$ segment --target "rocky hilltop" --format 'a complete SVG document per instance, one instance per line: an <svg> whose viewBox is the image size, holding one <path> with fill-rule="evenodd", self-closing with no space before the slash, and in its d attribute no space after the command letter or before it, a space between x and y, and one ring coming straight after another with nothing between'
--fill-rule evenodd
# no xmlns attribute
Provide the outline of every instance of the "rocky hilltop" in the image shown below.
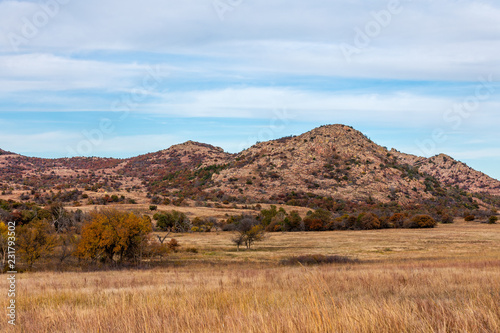
<svg viewBox="0 0 500 333"><path fill-rule="evenodd" d="M189 197L195 200L224 200L231 198L240 202L268 202L300 204L308 198L322 198L335 201L370 202L409 204L434 202L455 203L465 200L478 193L491 196L500 196L500 182L444 154L426 158L406 154L377 145L359 131L344 125L326 125L303 134L259 143L237 154L230 154L215 146L191 141L160 151L126 159L97 158L45 159L26 157L0 151L0 179L3 189L12 188L32 189L73 188L104 187L110 190L120 190L126 186L155 195Z"/></svg>
<svg viewBox="0 0 500 333"><path fill-rule="evenodd" d="M330 125L320 127L299 136L286 138L260 143L236 155L230 167L213 176L215 183L224 190L235 195L240 188L244 188L244 194L255 197L278 196L283 193L300 192L313 193L317 195L338 197L348 200L374 200L384 202L395 200L403 203L414 202L430 199L436 194L437 187L446 186L456 186L470 192L483 192L494 195L500 195L500 182L445 155L439 155L428 159L388 150L374 143L360 132L343 125Z"/></svg>

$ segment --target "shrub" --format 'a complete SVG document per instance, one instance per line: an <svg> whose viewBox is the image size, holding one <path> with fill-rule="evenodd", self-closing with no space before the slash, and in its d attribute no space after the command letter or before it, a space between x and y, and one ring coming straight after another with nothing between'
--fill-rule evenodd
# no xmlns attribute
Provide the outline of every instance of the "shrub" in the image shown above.
<svg viewBox="0 0 500 333"><path fill-rule="evenodd" d="M359 214L355 225L357 229L365 230L378 229L380 228L381 224L380 220L378 218L375 214L371 213L363 213Z"/></svg>
<svg viewBox="0 0 500 333"><path fill-rule="evenodd" d="M318 231L325 230L326 226L332 222L332 215L330 211L320 208L315 211L308 213L308 216L303 220L305 229L307 231Z"/></svg>
<svg viewBox="0 0 500 333"><path fill-rule="evenodd" d="M304 220L304 224L306 232L307 231L321 231L325 229L325 225L324 225L322 220L318 218L316 218L306 217Z"/></svg>
<svg viewBox="0 0 500 333"><path fill-rule="evenodd" d="M178 252L180 245L176 239L172 238L167 244L167 246L170 250L174 252Z"/></svg>
<svg viewBox="0 0 500 333"><path fill-rule="evenodd" d="M450 224L454 222L454 221L453 217L449 216L451 215L445 214L443 215L442 215L441 219L441 223L446 224Z"/></svg>
<svg viewBox="0 0 500 333"><path fill-rule="evenodd" d="M348 264L359 263L359 260L350 258L345 256L332 255L328 256L322 255L304 255L300 256L296 256L284 259L279 262L283 265L311 265L332 264Z"/></svg>
<svg viewBox="0 0 500 333"><path fill-rule="evenodd" d="M167 245L156 242L149 242L143 253L145 256L150 258L151 259L155 258L159 258L160 260L167 255L170 251Z"/></svg>
<svg viewBox="0 0 500 333"><path fill-rule="evenodd" d="M435 227L436 223L436 222L431 216L427 215L416 215L411 218L410 223L407 227L414 228L431 228Z"/></svg>
<svg viewBox="0 0 500 333"><path fill-rule="evenodd" d="M473 215L468 215L463 219L468 222L473 221L475 220L475 216Z"/></svg>
<svg viewBox="0 0 500 333"><path fill-rule="evenodd" d="M396 228L400 228L404 227L405 223L406 217L404 214L400 213L394 213L389 219L389 225L394 227Z"/></svg>
<svg viewBox="0 0 500 333"><path fill-rule="evenodd" d="M498 221L498 217L496 216L490 216L489 220L488 218L488 223L490 224L494 224Z"/></svg>
<svg viewBox="0 0 500 333"><path fill-rule="evenodd" d="M150 211L153 211L157 210L157 206L155 205L150 205L149 208Z"/></svg>

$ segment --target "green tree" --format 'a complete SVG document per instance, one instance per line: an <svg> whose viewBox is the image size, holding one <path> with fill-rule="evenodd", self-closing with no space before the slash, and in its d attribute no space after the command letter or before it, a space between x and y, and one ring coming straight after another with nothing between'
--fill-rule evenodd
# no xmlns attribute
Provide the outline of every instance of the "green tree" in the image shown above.
<svg viewBox="0 0 500 333"><path fill-rule="evenodd" d="M287 231L302 231L304 230L304 226L302 222L302 219L298 212L298 211L293 210L295 211L291 211L289 215L284 219L284 230Z"/></svg>
<svg viewBox="0 0 500 333"><path fill-rule="evenodd" d="M286 211L282 208L281 207L278 211L276 206L271 204L270 209L262 209L260 213L261 217L261 222L263 226L267 226L271 223L273 218L281 212L282 214L286 214Z"/></svg>
<svg viewBox="0 0 500 333"><path fill-rule="evenodd" d="M184 232L188 232L191 228L191 223L188 217L183 213L174 210L170 212L160 213L156 213L153 217L157 222L156 227L163 231Z"/></svg>

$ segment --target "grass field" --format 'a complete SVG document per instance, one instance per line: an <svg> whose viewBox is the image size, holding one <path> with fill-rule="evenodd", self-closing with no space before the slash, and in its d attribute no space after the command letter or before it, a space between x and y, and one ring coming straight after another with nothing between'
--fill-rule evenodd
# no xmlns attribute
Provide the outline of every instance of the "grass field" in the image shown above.
<svg viewBox="0 0 500 333"><path fill-rule="evenodd" d="M500 225L458 222L452 225L441 225L431 230L394 230L304 233L274 233L250 251L237 251L230 241L231 233L186 234L174 236L184 248L196 248L198 253L182 251L169 256L167 267L143 270L61 273L45 272L18 274L18 326L12 331L23 332L500 332ZM333 264L317 266L283 266L278 261L291 256L304 254L344 255L361 261L354 264ZM9 331L5 319L0 322L0 331Z"/></svg>

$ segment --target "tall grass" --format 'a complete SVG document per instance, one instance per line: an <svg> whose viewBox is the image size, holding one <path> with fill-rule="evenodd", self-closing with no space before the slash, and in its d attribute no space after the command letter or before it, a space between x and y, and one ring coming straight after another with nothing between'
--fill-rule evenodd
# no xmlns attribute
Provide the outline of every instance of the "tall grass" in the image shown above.
<svg viewBox="0 0 500 333"><path fill-rule="evenodd" d="M253 265L232 265L222 268L203 266L145 271L120 271L101 273L35 273L21 276L19 283L19 332L428 332L500 332L500 261L486 261L479 263L455 262L434 264L360 264L344 266L287 267L263 268ZM5 320L0 326L3 332L6 326Z"/></svg>
<svg viewBox="0 0 500 333"><path fill-rule="evenodd" d="M213 233L175 235L183 247L196 247L199 251L195 253L182 251L170 256L170 267L147 270L129 270L80 273L74 272L57 273L45 272L18 274L17 298L18 310L18 327L8 327L6 316L0 322L0 332L178 332L361 332L500 332L500 229L498 225L453 224L426 231L407 230L273 234L251 251L236 251L230 240L231 235ZM353 263L348 261L319 265L280 265L280 261L289 258L328 258L337 254L360 260ZM5 288L0 293L7 295Z"/></svg>

